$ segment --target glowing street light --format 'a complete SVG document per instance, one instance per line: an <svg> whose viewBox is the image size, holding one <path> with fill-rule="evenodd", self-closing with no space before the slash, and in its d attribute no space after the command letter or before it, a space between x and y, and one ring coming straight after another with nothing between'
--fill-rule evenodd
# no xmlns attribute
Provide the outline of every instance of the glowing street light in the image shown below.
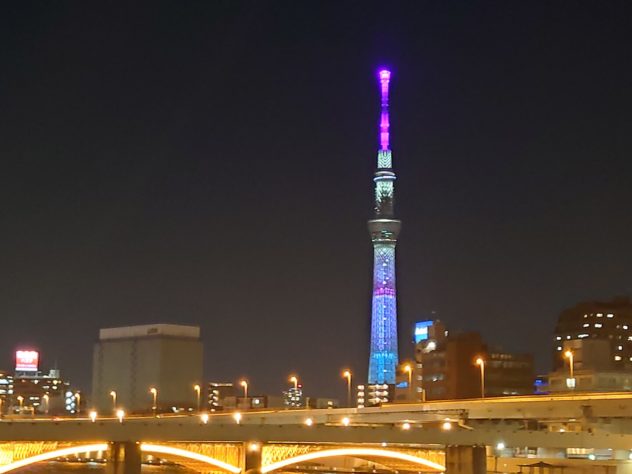
<svg viewBox="0 0 632 474"><path fill-rule="evenodd" d="M412 425L408 422L404 422L401 426L402 429L405 430L410 430L411 426Z"/></svg>
<svg viewBox="0 0 632 474"><path fill-rule="evenodd" d="M242 380L241 379L240 384L243 388L244 396L244 398L246 401L247 404L248 394L248 383L246 380Z"/></svg>
<svg viewBox="0 0 632 474"><path fill-rule="evenodd" d="M203 424L207 424L209 420L209 415L208 413L204 413L200 415L200 418Z"/></svg>
<svg viewBox="0 0 632 474"><path fill-rule="evenodd" d="M125 416L125 411L121 409L118 409L116 412L116 416L121 424L122 422L123 424L123 420Z"/></svg>
<svg viewBox="0 0 632 474"><path fill-rule="evenodd" d="M44 413L47 414L48 414L49 410L49 396L48 394L44 394L42 397L42 400L45 401L46 405L45 404L45 409Z"/></svg>
<svg viewBox="0 0 632 474"><path fill-rule="evenodd" d="M347 406L351 408L351 393L352 379L352 375L351 371L347 369L342 374L342 378L346 378L347 384Z"/></svg>
<svg viewBox="0 0 632 474"><path fill-rule="evenodd" d="M156 415L157 405L157 390L155 387L151 387L149 391L152 395L153 399L152 410L153 414Z"/></svg>
<svg viewBox="0 0 632 474"><path fill-rule="evenodd" d="M80 413L81 401L81 397L80 392L76 391L74 395L76 402L76 413L78 414Z"/></svg>
<svg viewBox="0 0 632 474"><path fill-rule="evenodd" d="M412 400L413 396L412 387L412 368L411 364L405 364L403 367L403 371L407 373L408 378L408 382L409 396Z"/></svg>
<svg viewBox="0 0 632 474"><path fill-rule="evenodd" d="M480 367L481 389L481 398L485 398L485 362L483 358L482 357L478 357L474 363Z"/></svg>
<svg viewBox="0 0 632 474"><path fill-rule="evenodd" d="M239 424L240 424L242 417L241 413L239 412L235 412L233 415L233 417L236 423Z"/></svg>
<svg viewBox="0 0 632 474"><path fill-rule="evenodd" d="M93 411L90 411L89 416L92 422L94 423L96 421L97 417L97 412L95 410L91 410Z"/></svg>
<svg viewBox="0 0 632 474"><path fill-rule="evenodd" d="M563 356L569 360L569 371L570 379L574 379L574 355L572 351L570 350L566 350Z"/></svg>
<svg viewBox="0 0 632 474"><path fill-rule="evenodd" d="M297 376L291 376L288 381L294 384L294 389L297 390L298 388L298 380Z"/></svg>
<svg viewBox="0 0 632 474"><path fill-rule="evenodd" d="M307 418L306 420L305 418L304 424L309 427L313 425L313 419L311 418Z"/></svg>
<svg viewBox="0 0 632 474"><path fill-rule="evenodd" d="M200 411L201 403L201 388L199 384L195 384L193 387L193 388L196 393L196 399L197 409L198 413Z"/></svg>
<svg viewBox="0 0 632 474"><path fill-rule="evenodd" d="M113 410L116 411L117 398L117 394L116 391L112 390L109 395L113 398L112 399Z"/></svg>
<svg viewBox="0 0 632 474"><path fill-rule="evenodd" d="M20 395L20 396L17 397L17 399L19 403L19 411L20 415L22 413L24 397Z"/></svg>
<svg viewBox="0 0 632 474"><path fill-rule="evenodd" d="M350 419L347 417L343 417L341 421L344 426L349 426L350 422Z"/></svg>

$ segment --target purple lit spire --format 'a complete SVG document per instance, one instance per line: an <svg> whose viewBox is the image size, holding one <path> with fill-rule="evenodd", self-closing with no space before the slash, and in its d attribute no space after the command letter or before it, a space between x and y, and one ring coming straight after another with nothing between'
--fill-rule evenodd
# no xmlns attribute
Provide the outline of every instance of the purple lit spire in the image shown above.
<svg viewBox="0 0 632 474"><path fill-rule="evenodd" d="M380 131L380 144L382 150L389 150L389 124L388 101L389 85L391 74L390 70L385 69L379 70L379 78L381 85L381 108Z"/></svg>

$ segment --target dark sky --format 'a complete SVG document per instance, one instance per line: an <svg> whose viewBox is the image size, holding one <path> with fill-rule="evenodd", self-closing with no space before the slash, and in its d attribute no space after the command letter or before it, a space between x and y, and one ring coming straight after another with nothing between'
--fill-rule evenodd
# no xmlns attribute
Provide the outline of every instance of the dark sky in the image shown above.
<svg viewBox="0 0 632 474"><path fill-rule="evenodd" d="M92 345L101 327L161 322L194 324L203 327L206 377L220 381L248 375L253 392L278 392L295 369L311 394L342 394L341 368L349 366L363 377L367 369L372 251L365 221L371 214L379 103L376 70L382 63L392 66L392 143L397 174L397 213L404 223L397 251L401 354L409 356L411 323L434 309L453 331L479 330L487 341L512 351L537 351L538 370L549 369L552 328L560 310L581 300L632 293L632 8L624 2L208 2L76 2L3 3L0 15L0 368L11 368L13 350L23 344L40 348L45 367L56 362L70 379L89 389Z"/></svg>

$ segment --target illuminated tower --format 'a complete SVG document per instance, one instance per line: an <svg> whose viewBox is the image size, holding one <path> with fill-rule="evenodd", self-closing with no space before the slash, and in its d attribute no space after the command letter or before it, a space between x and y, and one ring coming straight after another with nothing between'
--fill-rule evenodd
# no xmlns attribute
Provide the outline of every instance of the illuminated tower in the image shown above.
<svg viewBox="0 0 632 474"><path fill-rule="evenodd" d="M398 362L397 316L395 269L395 249L401 224L394 216L394 182L396 178L392 168L392 156L389 143L389 122L388 101L390 70L379 70L379 79L381 86L380 145L377 158L377 169L374 176L375 188L375 217L367 222L374 249L374 259L372 305L371 336L368 384L394 384L396 380L396 369Z"/></svg>

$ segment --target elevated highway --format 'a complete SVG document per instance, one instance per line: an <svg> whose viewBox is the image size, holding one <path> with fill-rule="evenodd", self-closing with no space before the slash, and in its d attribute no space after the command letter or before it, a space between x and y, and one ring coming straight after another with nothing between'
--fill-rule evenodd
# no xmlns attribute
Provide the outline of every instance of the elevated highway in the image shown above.
<svg viewBox="0 0 632 474"><path fill-rule="evenodd" d="M138 451L141 446L170 446L184 453L211 453L208 458L232 466L234 474L253 469L264 472L272 466L288 469L305 456L312 462L313 453L336 452L336 456L359 456L366 460L371 457L364 449L378 450L383 458L386 453L401 464L420 462L413 471L424 465L428 473L444 470L450 473L482 472L480 458L499 457L496 447L502 445L505 456L534 453L557 458L567 456L569 452L582 453L608 452L616 472L629 472L632 455L632 393L610 393L496 398L389 405L377 408L282 410L255 411L240 413L216 413L200 416L127 417L121 421L113 417L52 419L48 418L5 418L0 423L0 442L5 450L20 443L24 446L49 443L66 443L70 446L106 444L112 453L121 447ZM7 466L17 460L5 457ZM256 452L248 450L256 445Z"/></svg>

